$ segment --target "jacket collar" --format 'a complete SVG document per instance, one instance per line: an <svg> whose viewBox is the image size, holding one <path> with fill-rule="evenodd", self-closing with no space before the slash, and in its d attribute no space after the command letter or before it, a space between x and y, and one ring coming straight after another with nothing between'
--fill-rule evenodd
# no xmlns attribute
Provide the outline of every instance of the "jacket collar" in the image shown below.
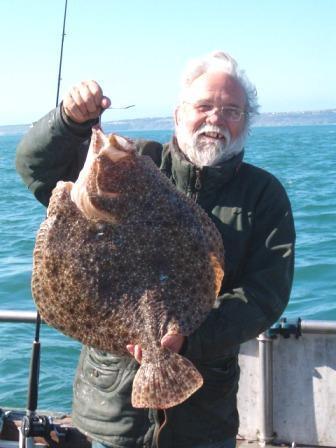
<svg viewBox="0 0 336 448"><path fill-rule="evenodd" d="M176 186L179 190L184 192L193 191L195 187L195 180L198 174L201 180L201 190L209 192L209 190L219 190L235 176L239 169L244 156L244 150L232 158L215 166L208 166L198 169L190 162L184 156L177 144L176 138L174 136L169 145L169 151L171 155L171 175Z"/></svg>

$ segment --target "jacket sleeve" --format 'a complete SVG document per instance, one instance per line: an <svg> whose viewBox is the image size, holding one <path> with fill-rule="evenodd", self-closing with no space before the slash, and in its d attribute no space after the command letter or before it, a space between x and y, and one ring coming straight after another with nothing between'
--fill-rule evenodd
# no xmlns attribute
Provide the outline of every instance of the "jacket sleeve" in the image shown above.
<svg viewBox="0 0 336 448"><path fill-rule="evenodd" d="M237 352L237 346L242 343L257 336L268 328L280 317L288 302L293 281L295 232L291 207L286 192L277 180L264 192L257 205L249 244L246 254L243 270L234 287L224 291L217 301L216 307L212 310L205 321L188 339L184 353L190 359L207 360L218 358Z"/></svg>
<svg viewBox="0 0 336 448"><path fill-rule="evenodd" d="M43 205L47 206L53 189L59 180L72 181L76 180L86 157L88 145L88 140L91 135L91 129L94 121L79 125L63 117L61 111L60 106L50 112L34 124L30 130L23 138L18 145L16 155L16 168L25 183L35 196Z"/></svg>

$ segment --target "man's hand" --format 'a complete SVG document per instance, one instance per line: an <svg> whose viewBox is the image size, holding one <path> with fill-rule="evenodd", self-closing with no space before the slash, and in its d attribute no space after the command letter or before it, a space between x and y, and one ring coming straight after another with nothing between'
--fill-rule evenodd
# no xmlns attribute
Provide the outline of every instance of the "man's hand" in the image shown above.
<svg viewBox="0 0 336 448"><path fill-rule="evenodd" d="M89 120L98 118L102 111L110 106L111 102L109 98L103 95L102 89L96 81L82 81L81 83L73 87L63 99L63 109L66 115L73 121L77 123L83 123Z"/></svg>
<svg viewBox="0 0 336 448"><path fill-rule="evenodd" d="M185 340L185 336L183 336L180 334L167 334L162 338L161 342L161 346L171 350L177 353L179 353L182 348L183 344ZM141 363L142 357L142 352L141 347L140 345L136 345L129 344L127 347L128 351L132 354L139 363Z"/></svg>

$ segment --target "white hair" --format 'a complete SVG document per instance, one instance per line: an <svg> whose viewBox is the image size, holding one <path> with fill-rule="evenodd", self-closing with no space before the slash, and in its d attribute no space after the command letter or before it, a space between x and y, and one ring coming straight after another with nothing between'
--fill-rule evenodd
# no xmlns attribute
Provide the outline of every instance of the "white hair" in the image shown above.
<svg viewBox="0 0 336 448"><path fill-rule="evenodd" d="M182 74L181 80L181 84L180 102L183 102L187 89L192 85L193 81L203 74L209 72L219 72L226 73L233 77L240 84L244 91L246 96L246 124L245 129L249 129L252 120L258 113L259 106L257 96L257 92L255 87L246 76L244 71L239 69L236 61L227 53L220 51L215 51L201 58L190 60L186 65L185 69Z"/></svg>

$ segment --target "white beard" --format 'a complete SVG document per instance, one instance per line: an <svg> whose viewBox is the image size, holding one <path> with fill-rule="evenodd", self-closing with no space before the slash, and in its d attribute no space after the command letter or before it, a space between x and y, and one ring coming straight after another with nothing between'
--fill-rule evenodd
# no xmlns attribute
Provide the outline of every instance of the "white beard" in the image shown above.
<svg viewBox="0 0 336 448"><path fill-rule="evenodd" d="M231 158L241 152L243 148L248 131L248 128L242 132L238 138L232 140L231 135L227 128L223 128L216 126L204 124L194 133L190 133L182 123L176 127L176 137L180 148L189 161L199 167L216 165ZM224 141L211 141L199 136L205 132L210 132L221 133L224 137Z"/></svg>

